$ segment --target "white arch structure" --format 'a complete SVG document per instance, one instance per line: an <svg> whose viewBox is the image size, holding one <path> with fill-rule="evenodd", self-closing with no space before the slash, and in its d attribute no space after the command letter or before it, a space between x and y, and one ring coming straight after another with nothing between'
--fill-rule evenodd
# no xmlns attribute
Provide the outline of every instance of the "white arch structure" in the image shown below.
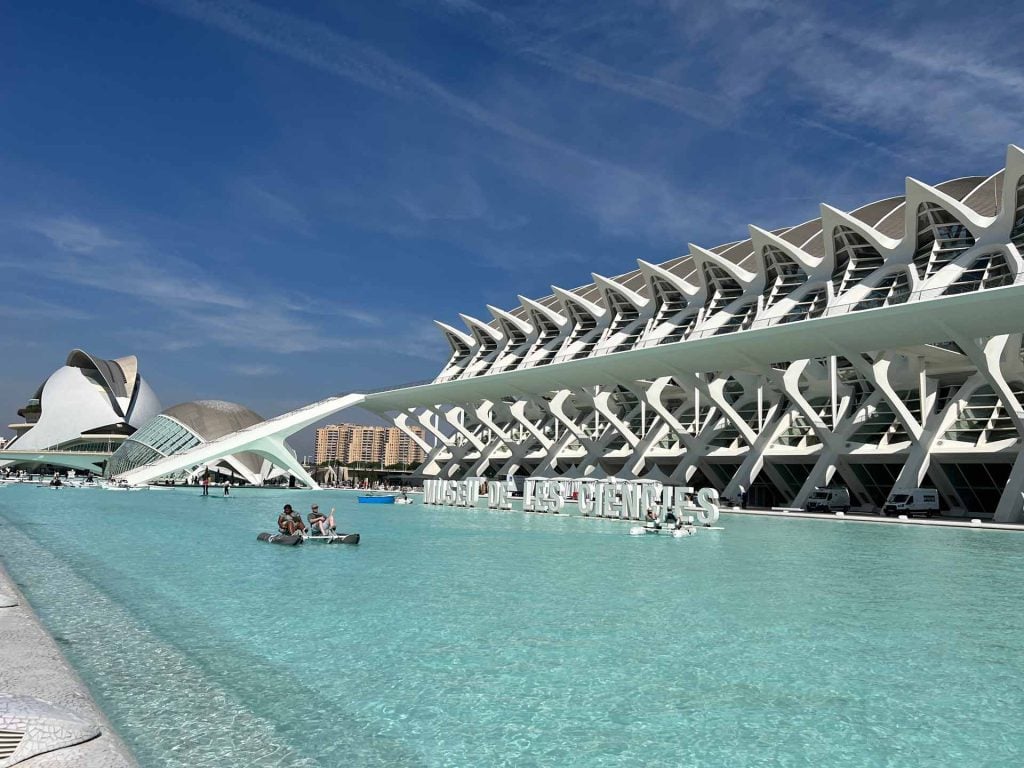
<svg viewBox="0 0 1024 768"><path fill-rule="evenodd" d="M148 483L161 477L196 468L237 453L252 452L291 472L298 481L311 488L318 488L317 484L283 442L288 436L337 412L363 403L364 395L350 394L325 399L199 445L183 452L167 456L114 477L133 485Z"/></svg>
<svg viewBox="0 0 1024 768"><path fill-rule="evenodd" d="M645 476L716 485L725 494L756 490L783 504L801 504L814 487L834 480L847 484L861 506L877 506L891 489L935 485L951 510L976 513L980 497L970 486L988 483L997 521L1024 521L1024 347L1024 150L1010 146L1005 169L991 176L957 179L932 186L907 178L905 194L846 212L822 204L819 218L771 232L751 226L748 239L711 248L691 245L687 254L659 265L638 261L638 270L615 277L594 276L591 284L538 299L518 297L518 306L508 311L489 306L490 323L462 314L465 331L438 322L453 351L434 382L377 393L333 398L199 448L194 455L257 449L248 440L279 438L353 404L390 416L400 428L423 427L429 436L422 472L447 478L488 473ZM144 483L148 469L125 479Z"/></svg>

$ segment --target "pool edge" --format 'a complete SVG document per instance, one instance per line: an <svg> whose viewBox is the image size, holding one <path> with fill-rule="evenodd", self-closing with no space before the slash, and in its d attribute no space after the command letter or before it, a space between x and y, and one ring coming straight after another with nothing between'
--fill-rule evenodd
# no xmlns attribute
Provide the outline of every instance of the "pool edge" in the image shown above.
<svg viewBox="0 0 1024 768"><path fill-rule="evenodd" d="M940 519L918 518L907 516L893 518L888 516L832 512L828 513L810 512L789 509L775 508L768 510L733 507L720 509L721 513L726 514L773 517L790 519L825 520L844 522L889 525L910 525L943 528L957 528L977 530L1024 532L1024 524L1016 523L997 523L981 520L944 518Z"/></svg>
<svg viewBox="0 0 1024 768"><path fill-rule="evenodd" d="M56 705L98 725L101 730L100 736L85 743L43 754L20 763L28 768L53 768L68 766L84 768L139 768L136 759L92 696L86 684L61 651L56 641L45 628L29 602L8 573L4 559L0 555L0 591L18 600L18 606L0 609L0 693L32 696Z"/></svg>

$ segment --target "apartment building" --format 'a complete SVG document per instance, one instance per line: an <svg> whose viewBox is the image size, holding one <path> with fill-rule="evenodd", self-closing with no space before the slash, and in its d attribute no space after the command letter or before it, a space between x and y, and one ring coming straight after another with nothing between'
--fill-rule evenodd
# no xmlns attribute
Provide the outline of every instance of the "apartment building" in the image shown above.
<svg viewBox="0 0 1024 768"><path fill-rule="evenodd" d="M389 427L352 424L336 424L317 429L315 451L317 463L336 462L340 464L351 464L358 463L388 466L400 464L420 464L425 458L423 450L407 433L396 427ZM424 430L420 428L414 428L415 434L422 440Z"/></svg>

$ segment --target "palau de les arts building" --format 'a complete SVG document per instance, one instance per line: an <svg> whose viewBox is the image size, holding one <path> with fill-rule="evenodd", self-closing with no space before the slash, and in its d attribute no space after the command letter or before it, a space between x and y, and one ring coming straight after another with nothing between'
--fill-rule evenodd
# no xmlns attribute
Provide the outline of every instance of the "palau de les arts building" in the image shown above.
<svg viewBox="0 0 1024 768"><path fill-rule="evenodd" d="M242 405L216 400L200 400L178 404L162 411L158 397L140 373L138 359L133 355L107 361L78 348L69 353L64 365L51 374L17 413L24 421L8 425L16 434L10 442L0 445L0 469L51 466L114 475L187 450L263 422L263 418ZM309 478L284 440L276 442L272 450L260 453L240 451L174 474L174 479L185 480L210 472L225 480L260 485L293 474L302 481Z"/></svg>
<svg viewBox="0 0 1024 768"><path fill-rule="evenodd" d="M847 485L855 508L878 509L892 489L936 488L948 515L993 515L998 522L1024 522L1024 354L1024 150L1010 146L1005 169L991 175L955 179L932 186L907 178L905 195L870 203L847 213L822 204L819 218L771 231L750 227L749 238L708 248L690 244L689 253L658 265L640 261L632 271L534 299L521 297L510 310L488 306L489 319L461 315L465 328L439 323L452 355L434 381L380 392L329 397L235 436L123 474L127 482L145 482L173 469L291 433L355 404L388 417L427 453L418 474L429 477L516 476L579 478L648 478L691 488L713 486L727 498L746 493L749 506L801 506L816 486Z"/></svg>
<svg viewBox="0 0 1024 768"><path fill-rule="evenodd" d="M17 414L25 421L7 425L16 435L4 448L26 455L40 451L40 464L51 454L66 454L66 460L58 464L96 472L98 458L115 450L122 442L161 410L158 398L140 372L137 357L127 356L107 361L80 349L69 352L63 366L54 371L37 389ZM75 463L76 453L82 461ZM0 457L0 467L6 463Z"/></svg>

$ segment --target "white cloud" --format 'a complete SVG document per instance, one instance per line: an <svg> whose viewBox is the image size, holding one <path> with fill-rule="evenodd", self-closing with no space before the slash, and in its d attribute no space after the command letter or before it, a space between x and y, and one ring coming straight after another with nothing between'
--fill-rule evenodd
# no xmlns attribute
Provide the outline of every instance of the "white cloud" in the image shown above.
<svg viewBox="0 0 1024 768"><path fill-rule="evenodd" d="M23 228L42 235L58 248L62 256L48 261L47 278L127 295L171 307L203 305L238 307L245 306L245 299L218 286L193 263L167 254L155 254L141 241L114 236L101 226L73 216L61 216L50 218L29 217L20 222ZM19 260L10 263L11 268L37 271L39 266Z"/></svg>
<svg viewBox="0 0 1024 768"><path fill-rule="evenodd" d="M446 0L439 7L460 15L470 14L491 22L488 26L474 28L479 38L508 54L517 56L583 83L593 84L610 91L661 106L714 126L723 126L732 122L736 116L734 104L716 94L663 77L655 70L641 72L625 70L592 55L587 55L569 47L563 38L582 29L588 34L600 27L604 36L621 34L621 27L616 16L630 15L629 6L617 5L611 19L595 19L597 8L591 3L579 6L580 14L571 13L571 19L564 18L547 6L543 14L531 9L529 26L482 4L468 0ZM632 12L648 18L650 9L636 8ZM499 32L498 38L490 33L495 30Z"/></svg>
<svg viewBox="0 0 1024 768"><path fill-rule="evenodd" d="M120 246L120 242L109 237L99 227L71 216L31 219L25 223L27 228L47 238L55 245L63 250L81 254L90 254L99 249Z"/></svg>
<svg viewBox="0 0 1024 768"><path fill-rule="evenodd" d="M172 352L205 344L286 354L378 346L421 357L424 349L393 343L392 335L402 335L403 330L384 325L381 314L346 304L326 305L323 299L240 287L220 281L191 261L154 250L143 239L114 236L103 226L75 217L68 216L51 219L29 218L22 221L22 228L40 233L39 221L75 221L75 231L88 233L89 250L83 250L83 238L75 239L73 249L61 238L47 237L57 252L45 254L48 281L74 285L81 304L102 302L82 289L121 295L126 310L139 301L158 308L160 328L128 330L150 334L146 344ZM38 274L38 260L14 257L1 263L1 268L29 274ZM25 310L43 313L52 309L38 301ZM357 331L362 326L376 329L372 336L363 336ZM67 232L69 228L47 227L46 232ZM66 318L70 309L58 307L51 311L63 310Z"/></svg>
<svg viewBox="0 0 1024 768"><path fill-rule="evenodd" d="M855 6L829 8L811 3L725 0L714 4L665 3L676 14L678 35L684 43L696 33L712 52L707 62L708 75L730 99L748 104L749 118L755 122L773 114L832 132L883 156L904 155L904 159L931 165L951 151L963 157L992 159L992 150L1013 140L1024 121L1024 103L1020 99L1024 75L1013 25L1000 28L985 17L976 17L948 8L898 4L860 13ZM788 115L772 109L781 98L790 108Z"/></svg>

